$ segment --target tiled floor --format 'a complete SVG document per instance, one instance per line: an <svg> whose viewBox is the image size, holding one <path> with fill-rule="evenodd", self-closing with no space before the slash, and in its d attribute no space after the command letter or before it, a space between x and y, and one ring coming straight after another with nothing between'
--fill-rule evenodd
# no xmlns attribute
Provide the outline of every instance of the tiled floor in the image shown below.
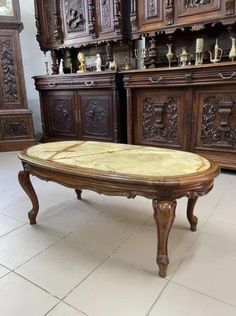
<svg viewBox="0 0 236 316"><path fill-rule="evenodd" d="M124 198L101 196L89 191L84 192L82 201L77 200L74 191L52 183L46 183L34 178L33 182L39 197L40 209L37 226L29 226L26 214L31 205L26 195L18 184L17 175L21 167L16 153L0 153L0 316L80 316L84 315L95 316L201 316L236 316L236 172L224 172L216 180L215 187L211 193L199 200L195 210L199 220L198 232L194 233L190 231L185 217L186 199L178 200L177 215L169 238L169 250L170 262L167 279L163 279L158 276L155 260L156 238L156 230L152 217L151 201L140 197L130 201Z"/></svg>

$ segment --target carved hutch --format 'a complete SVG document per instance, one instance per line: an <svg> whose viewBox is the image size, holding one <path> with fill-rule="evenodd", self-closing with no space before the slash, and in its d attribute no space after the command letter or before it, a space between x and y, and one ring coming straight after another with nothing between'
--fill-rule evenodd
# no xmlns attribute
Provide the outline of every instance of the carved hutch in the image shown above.
<svg viewBox="0 0 236 316"><path fill-rule="evenodd" d="M126 132L128 143L174 148L201 153L218 161L222 167L236 169L236 63L230 61L229 54L231 47L231 38L236 38L236 0L138 0L51 0L36 0L36 24L38 28L37 38L42 49L51 51L53 63L52 68L54 76L35 77L36 87L40 92L42 113L44 126L44 139L58 139L67 138L94 139L117 141L125 141L125 137L120 137L122 131ZM130 70L125 71L120 68L118 73L107 72L107 64L115 58L124 59L125 55L134 56L134 45L141 37L145 37L146 55L144 61L146 69ZM77 52L85 50L88 57L98 52L103 55L103 72L78 74ZM203 64L195 65L196 39L201 37L204 42ZM221 61L211 64L209 51L213 52L217 39L222 51ZM187 65L181 65L180 58L183 47L188 51L189 60ZM127 110L127 128L124 123L126 106L123 100L122 78L126 92ZM167 44L172 46L173 56L170 69L167 58ZM64 75L57 75L60 61L63 60ZM122 42L123 48L119 48Z"/></svg>
<svg viewBox="0 0 236 316"><path fill-rule="evenodd" d="M2 11L0 11L0 90L0 151L15 150L19 150L31 145L34 144L34 135L32 119L32 115L27 106L26 94L20 45L19 38L19 32L22 30L23 26L20 20L20 10L18 0L12 0L12 4L8 4L7 8L2 7Z"/></svg>

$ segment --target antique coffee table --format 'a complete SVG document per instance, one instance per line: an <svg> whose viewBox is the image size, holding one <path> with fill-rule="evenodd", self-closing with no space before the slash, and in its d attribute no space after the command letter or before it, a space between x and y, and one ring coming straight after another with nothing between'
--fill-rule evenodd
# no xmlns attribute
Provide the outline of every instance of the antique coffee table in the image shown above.
<svg viewBox="0 0 236 316"><path fill-rule="evenodd" d="M32 146L19 154L24 170L19 172L19 182L31 200L33 208L28 214L31 225L35 224L39 208L38 199L30 180L30 174L43 180L56 182L65 186L75 189L78 199L81 199L82 189L92 190L102 194L134 198L139 195L153 200L154 218L157 228L158 243L157 252L157 261L160 276L165 277L167 272L167 267L169 262L167 246L169 233L175 217L176 199L186 196L188 198L187 217L192 231L196 231L197 219L193 212L198 197L207 194L213 187L214 178L219 174L220 170L216 163L193 153L150 147L120 144L97 142L71 141L63 141Z"/></svg>

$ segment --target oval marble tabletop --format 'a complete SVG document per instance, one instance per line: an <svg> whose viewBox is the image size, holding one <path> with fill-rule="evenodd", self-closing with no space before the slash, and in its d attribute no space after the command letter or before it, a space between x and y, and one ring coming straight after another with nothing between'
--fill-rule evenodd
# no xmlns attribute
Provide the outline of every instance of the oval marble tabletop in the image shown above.
<svg viewBox="0 0 236 316"><path fill-rule="evenodd" d="M193 153L174 150L169 149L141 146L122 144L87 141L61 141L57 142L36 145L27 149L24 155L36 161L46 162L66 167L71 167L75 170L80 170L91 173L95 172L96 174L103 173L124 176L128 176L134 178L141 178L157 180L164 177L169 177L173 178L178 177L201 174L211 168L212 162L198 155Z"/></svg>

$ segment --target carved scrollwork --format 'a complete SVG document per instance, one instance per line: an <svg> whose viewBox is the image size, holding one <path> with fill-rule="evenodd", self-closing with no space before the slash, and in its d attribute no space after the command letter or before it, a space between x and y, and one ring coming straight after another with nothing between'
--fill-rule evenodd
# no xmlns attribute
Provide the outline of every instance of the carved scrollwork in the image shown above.
<svg viewBox="0 0 236 316"><path fill-rule="evenodd" d="M67 104L67 100L55 100L55 101L52 107L53 126L55 130L60 131L73 132L74 128L74 123L73 112L71 104Z"/></svg>
<svg viewBox="0 0 236 316"><path fill-rule="evenodd" d="M168 97L158 98L154 99L150 98L145 98L143 102L143 112L142 116L143 122L143 135L144 139L156 139L161 141L165 140L166 141L175 141L177 138L177 115L178 117L177 111L179 102L176 98Z"/></svg>
<svg viewBox="0 0 236 316"><path fill-rule="evenodd" d="M110 12L110 0L100 0L101 12L101 25L103 29L109 29L111 27Z"/></svg>
<svg viewBox="0 0 236 316"><path fill-rule="evenodd" d="M97 134L102 135L106 135L107 133L107 122L108 114L107 109L103 104L101 100L95 99L91 99L93 100L89 100L84 109L85 122L84 123L85 129L87 133L92 134L96 133Z"/></svg>
<svg viewBox="0 0 236 316"><path fill-rule="evenodd" d="M13 56L12 49L12 43L10 39L4 38L5 39L0 39L0 52L1 62L3 81L2 80L3 87L4 99L7 101L13 101L18 99L18 94L16 80L16 75Z"/></svg>
<svg viewBox="0 0 236 316"><path fill-rule="evenodd" d="M8 120L4 120L4 135L7 137L16 137L29 135L28 134L27 124L26 121L20 120L18 121L14 120L14 121L11 119L6 119Z"/></svg>
<svg viewBox="0 0 236 316"><path fill-rule="evenodd" d="M117 34L120 34L121 32L121 7L120 0L114 0L114 27Z"/></svg>
<svg viewBox="0 0 236 316"><path fill-rule="evenodd" d="M85 5L84 0L65 0L65 9L66 15L67 29L69 33L72 32L82 32L86 31L85 9Z"/></svg>
<svg viewBox="0 0 236 316"><path fill-rule="evenodd" d="M214 2L214 0L186 0L185 3L185 8L194 7L198 7L202 5L211 4L215 3Z"/></svg>
<svg viewBox="0 0 236 316"><path fill-rule="evenodd" d="M137 17L136 4L136 0L131 0L131 7L130 16L130 20L132 31L134 31L138 30Z"/></svg>
<svg viewBox="0 0 236 316"><path fill-rule="evenodd" d="M168 25L172 25L174 22L174 1L172 0L166 0L166 24Z"/></svg>
<svg viewBox="0 0 236 316"><path fill-rule="evenodd" d="M150 1L146 1L147 9L147 17L153 17L157 15L157 9L158 11L157 5L157 1L155 0L148 0Z"/></svg>
<svg viewBox="0 0 236 316"><path fill-rule="evenodd" d="M225 6L226 10L226 14L229 15L233 15L235 12L235 0L227 0Z"/></svg>
<svg viewBox="0 0 236 316"><path fill-rule="evenodd" d="M236 99L229 97L218 98L218 97L213 96L207 98L204 100L202 116L201 135L201 141L206 145L223 145L236 146L236 130L232 123L232 119L236 114Z"/></svg>
<svg viewBox="0 0 236 316"><path fill-rule="evenodd" d="M96 38L95 23L95 7L94 0L88 0L89 17L88 26L89 30L89 34L93 37L91 38Z"/></svg>

